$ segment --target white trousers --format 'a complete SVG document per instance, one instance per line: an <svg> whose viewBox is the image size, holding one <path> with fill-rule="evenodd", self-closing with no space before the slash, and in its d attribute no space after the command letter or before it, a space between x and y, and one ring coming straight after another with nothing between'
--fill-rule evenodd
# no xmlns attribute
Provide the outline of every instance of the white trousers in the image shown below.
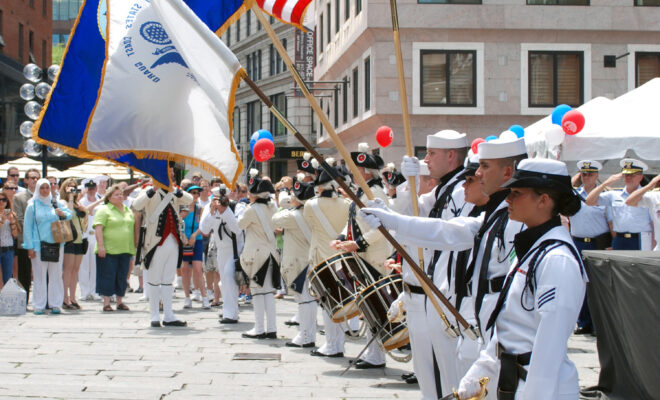
<svg viewBox="0 0 660 400"><path fill-rule="evenodd" d="M315 342L316 336L316 328L317 304L316 300L309 292L309 282L307 278L303 285L302 292L301 294L295 293L294 297L296 302L298 303L298 307L296 315L293 319L299 321L298 333L292 340L293 343L301 345Z"/></svg>
<svg viewBox="0 0 660 400"><path fill-rule="evenodd" d="M79 272L78 281L81 291L81 298L83 299L88 296L96 293L96 255L94 252L96 243L96 239L95 235L89 235L87 239L89 243L87 253L83 255Z"/></svg>
<svg viewBox="0 0 660 400"><path fill-rule="evenodd" d="M156 249L146 274L146 281L145 286L149 286L148 292L151 322L160 321L159 302L163 302L163 321L168 322L177 320L173 312L172 303L173 288L172 284L176 274L179 248L176 239L171 235L166 238L164 243Z"/></svg>
<svg viewBox="0 0 660 400"><path fill-rule="evenodd" d="M325 336L325 342L317 351L323 354L328 355L344 352L345 335L343 326L341 324L333 322L331 318L327 312L323 309L322 313L324 322Z"/></svg>
<svg viewBox="0 0 660 400"><path fill-rule="evenodd" d="M217 249L217 266L220 277L220 281L222 300L223 301L222 314L223 318L227 318L237 320L239 311L238 301L239 289L234 278L235 266L232 247L221 247Z"/></svg>
<svg viewBox="0 0 660 400"><path fill-rule="evenodd" d="M63 246L60 246L59 258L59 262L47 262L41 261L40 252L36 252L36 257L31 260L33 276L33 293L32 302L35 310L44 310L48 304L52 308L61 308L63 303L64 293L62 274Z"/></svg>
<svg viewBox="0 0 660 400"><path fill-rule="evenodd" d="M423 400L436 400L439 398L436 387L434 368L434 362L433 347L431 339L431 335L439 335L445 333L432 331L427 316L425 306L426 296L419 294L406 294L405 302L407 315L406 317L412 353L413 369L418 380Z"/></svg>
<svg viewBox="0 0 660 400"><path fill-rule="evenodd" d="M430 335L434 354L440 374L442 393L443 397L453 392L453 390L458 388L461 376L459 376L459 369L457 359L457 351L458 339L450 337L445 331L446 326L430 301L427 299L426 309L429 331L434 333ZM442 304L440 306L450 322L454 319Z"/></svg>
<svg viewBox="0 0 660 400"><path fill-rule="evenodd" d="M362 360L375 365L385 364L386 360L386 354L382 348L380 344L378 338L377 340L372 341L360 358ZM374 335L369 328L366 333L366 339L368 343Z"/></svg>
<svg viewBox="0 0 660 400"><path fill-rule="evenodd" d="M272 277L273 267L269 265L265 278L263 286L260 286L253 282L252 283L251 291L253 298L253 308L255 315L255 325L253 329L248 332L251 334L256 334L276 332L276 312L274 294L275 290L272 284Z"/></svg>

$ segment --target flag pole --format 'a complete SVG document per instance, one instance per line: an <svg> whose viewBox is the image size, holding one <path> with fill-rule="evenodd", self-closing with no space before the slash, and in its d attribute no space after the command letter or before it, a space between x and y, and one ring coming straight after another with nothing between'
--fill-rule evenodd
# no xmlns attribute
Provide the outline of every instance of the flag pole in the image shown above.
<svg viewBox="0 0 660 400"><path fill-rule="evenodd" d="M398 18L397 4L396 0L390 0L390 4L394 45L396 58L400 100L406 148L406 155L410 157L414 156L413 152L414 150L412 142L407 93L406 88L402 52L401 48L400 33ZM418 217L419 213L417 191L417 185L415 177L408 177L409 188L410 190L413 215ZM444 313L440 313L440 316L447 328L455 331L455 327L450 323ZM423 249L421 247L417 249L418 251L418 258L420 266L424 267ZM435 298L429 296L431 303L436 302Z"/></svg>
<svg viewBox="0 0 660 400"><path fill-rule="evenodd" d="M255 83L249 77L245 76L243 80L255 93L266 106L269 110L296 138L319 163L321 167L331 176L346 193L351 200L355 202L358 207L363 208L366 206L337 172L327 164L323 157L312 145L275 106L272 102ZM477 330L465 320L459 312L439 290L432 281L418 266L402 245L397 242L387 229L380 225L378 230L393 246L409 264L413 272L417 277L421 286L428 297L433 299L437 296L451 314L455 316L459 324L464 327L466 334L474 340L478 337ZM432 304L439 315L443 316L444 312L437 302L432 300ZM352 160L348 158L347 163Z"/></svg>

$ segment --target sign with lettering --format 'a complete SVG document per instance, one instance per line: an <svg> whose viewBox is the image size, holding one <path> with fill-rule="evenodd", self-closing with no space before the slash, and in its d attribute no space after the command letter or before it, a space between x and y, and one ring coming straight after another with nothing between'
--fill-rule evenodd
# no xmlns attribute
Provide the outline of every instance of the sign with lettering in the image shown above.
<svg viewBox="0 0 660 400"><path fill-rule="evenodd" d="M295 66L297 70L305 82L310 82L314 80L315 54L314 32L306 32L296 29L295 32ZM303 96L302 92L298 89L294 89L295 96ZM314 85L310 84L308 85L311 87Z"/></svg>

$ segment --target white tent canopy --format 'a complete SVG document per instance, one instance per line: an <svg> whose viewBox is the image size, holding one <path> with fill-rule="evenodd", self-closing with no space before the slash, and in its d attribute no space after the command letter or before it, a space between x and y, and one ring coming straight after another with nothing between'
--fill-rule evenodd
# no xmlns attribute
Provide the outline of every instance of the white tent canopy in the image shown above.
<svg viewBox="0 0 660 400"><path fill-rule="evenodd" d="M93 160L71 168L61 172L61 177L92 178L101 175L105 175L116 180L125 180L130 179L128 168L114 164L112 162L101 160Z"/></svg>
<svg viewBox="0 0 660 400"><path fill-rule="evenodd" d="M559 149L549 149L544 136L545 129L551 126L551 116L545 117L525 129L526 144L529 152L539 156L556 158L557 154L564 161L587 159L608 160L622 158L631 151L644 160L660 160L660 78L656 78L612 101L602 97L595 98L578 108L584 115L586 122L583 130L575 136L567 136Z"/></svg>
<svg viewBox="0 0 660 400"><path fill-rule="evenodd" d="M41 161L37 161L27 157L23 157L0 165L0 178L5 179L7 176L7 170L11 167L15 167L19 170L20 178L23 178L27 170L33 168L37 169L42 173L42 165ZM61 177L61 172L53 167L48 165L47 170L49 176Z"/></svg>

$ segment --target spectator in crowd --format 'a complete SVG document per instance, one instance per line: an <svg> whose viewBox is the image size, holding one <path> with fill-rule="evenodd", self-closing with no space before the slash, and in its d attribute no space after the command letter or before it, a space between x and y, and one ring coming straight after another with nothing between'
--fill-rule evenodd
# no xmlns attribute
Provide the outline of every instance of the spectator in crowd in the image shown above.
<svg viewBox="0 0 660 400"><path fill-rule="evenodd" d="M76 300L76 292L78 281L78 275L83 256L86 252L88 244L88 240L82 236L88 228L87 209L80 204L81 194L75 179L69 178L62 183L60 190L60 199L66 203L68 208L73 213L71 221L74 239L72 241L65 243L63 259L63 273L64 291L63 308L77 310L82 309Z"/></svg>
<svg viewBox="0 0 660 400"><path fill-rule="evenodd" d="M194 297L202 299L204 309L210 308L210 304L204 283L202 263L203 259L204 248L202 235L199 227L202 211L198 202L202 187L195 185L188 187L186 191L193 196L193 202L184 220L185 227L183 240L184 244L184 249L182 275L182 280L185 297L184 308L192 308L192 301L190 295L190 289L191 274L195 287L195 292Z"/></svg>
<svg viewBox="0 0 660 400"><path fill-rule="evenodd" d="M19 232L15 214L12 210L11 202L6 193L2 192L0 194L0 259L2 278L0 289L12 277L14 256L14 247L15 239Z"/></svg>
<svg viewBox="0 0 660 400"><path fill-rule="evenodd" d="M217 187L218 187L223 184L223 182L221 178L217 177L213 177L210 182L210 185L211 189Z"/></svg>
<svg viewBox="0 0 660 400"><path fill-rule="evenodd" d="M211 190L209 181L205 179L201 179L200 182L199 186L201 187L200 196L198 202L199 206L203 209L204 207L210 203L210 194L211 196L210 188Z"/></svg>
<svg viewBox="0 0 660 400"><path fill-rule="evenodd" d="M12 181L8 180L6 180L2 188L2 192L4 192L7 196L10 202L13 202L14 196L15 196L17 192L19 187L18 188L17 184Z"/></svg>
<svg viewBox="0 0 660 400"><path fill-rule="evenodd" d="M100 300L96 290L96 275L97 271L96 262L96 256L94 252L96 241L95 233L93 226L94 216L96 212L96 207L103 203L103 198L98 196L98 188L97 183L93 180L83 180L84 189L83 196L79 201L81 205L87 208L88 214L88 228L83 236L87 238L88 242L88 248L86 252L83 256L79 272L79 283L81 291L81 300Z"/></svg>
<svg viewBox="0 0 660 400"><path fill-rule="evenodd" d="M106 193L109 183L110 178L105 175L101 175L96 177L92 180L97 184L98 189L97 190L97 198L99 199L103 199Z"/></svg>
<svg viewBox="0 0 660 400"><path fill-rule="evenodd" d="M21 192L26 190L25 188L20 186L19 184L19 180L20 174L18 168L13 166L10 166L7 170L7 177L5 183L11 182L14 186L18 187L17 192Z"/></svg>
<svg viewBox="0 0 660 400"><path fill-rule="evenodd" d="M60 188L57 177L51 176L47 176L46 178L49 182L51 186L51 194L53 198L54 199L59 200L59 194L60 196L59 189Z"/></svg>
<svg viewBox="0 0 660 400"><path fill-rule="evenodd" d="M123 191L119 185L113 185L107 190L103 200L105 205L97 210L94 220L94 228L96 236L97 246L96 252L97 256L97 280L96 285L99 294L103 296L103 312L114 311L110 303L110 296L116 296L117 310L128 311L129 307L122 302L127 286L127 279L131 257L135 254L134 232L135 222L133 212L123 204Z"/></svg>
<svg viewBox="0 0 660 400"><path fill-rule="evenodd" d="M53 200L50 188L50 182L46 179L39 179L35 186L35 191L25 210L24 234L23 248L27 250L28 256L31 260L34 282L33 297L34 315L43 315L48 303L53 314L59 314L63 302L62 255L63 244L55 243L51 231L51 224L61 219L70 220L73 213L67 208L65 202ZM60 250L53 259L49 257L48 248L56 247Z"/></svg>
<svg viewBox="0 0 660 400"><path fill-rule="evenodd" d="M16 194L12 201L12 208L16 216L18 225L24 228L24 218L27 205L29 200L31 200L35 192L37 181L40 177L40 173L38 169L31 168L26 171L24 179L26 186L26 190ZM16 255L18 266L17 276L19 282L26 291L28 301L32 278L31 277L32 268L27 249L23 247L23 241L25 234L17 236L17 242Z"/></svg>
<svg viewBox="0 0 660 400"><path fill-rule="evenodd" d="M19 187L13 180L7 179L4 183L2 191L8 198L8 204L13 204L15 196ZM13 269L12 276L17 277L18 275L18 266L16 254L17 246L18 241L15 238L13 248L14 252ZM22 224L19 224L17 220L17 225L19 232L18 237L22 239ZM26 189L20 188L24 191ZM15 212L14 214L15 218L16 216Z"/></svg>

